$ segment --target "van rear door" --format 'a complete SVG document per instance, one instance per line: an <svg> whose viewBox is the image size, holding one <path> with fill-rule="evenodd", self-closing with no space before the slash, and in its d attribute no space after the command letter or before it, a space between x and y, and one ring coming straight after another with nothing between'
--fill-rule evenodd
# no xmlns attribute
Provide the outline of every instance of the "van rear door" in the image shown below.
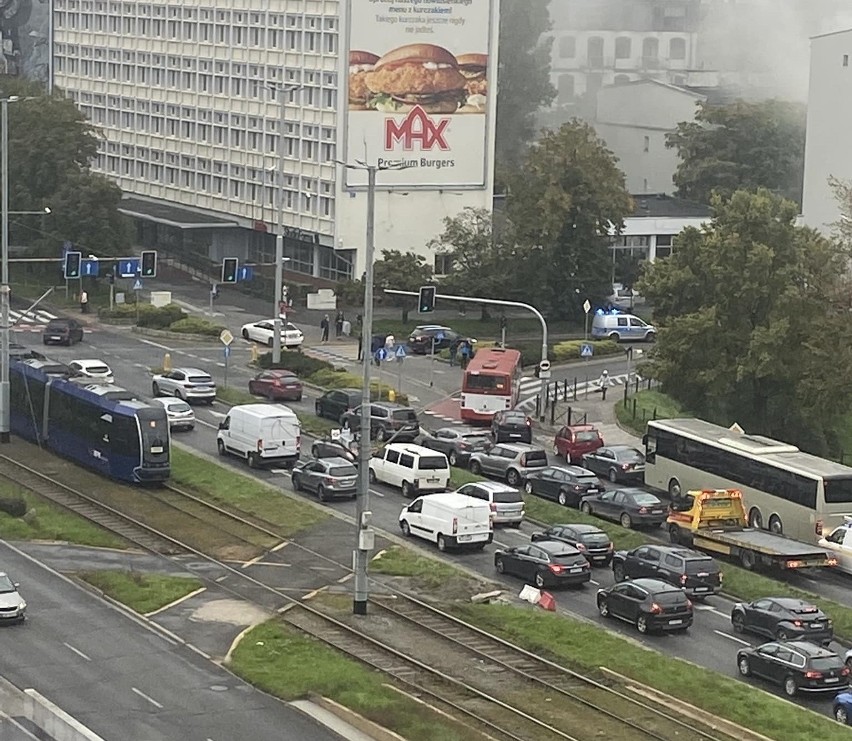
<svg viewBox="0 0 852 741"><path fill-rule="evenodd" d="M264 418L261 423L260 432L262 443L261 456L265 458L278 458L289 457L298 458L300 450L300 441L301 432L299 422L295 415L289 416L280 416Z"/></svg>
<svg viewBox="0 0 852 741"><path fill-rule="evenodd" d="M492 530L491 513L488 505L478 503L474 505L458 508L454 513L457 523L455 536L459 544L487 542L490 537Z"/></svg>

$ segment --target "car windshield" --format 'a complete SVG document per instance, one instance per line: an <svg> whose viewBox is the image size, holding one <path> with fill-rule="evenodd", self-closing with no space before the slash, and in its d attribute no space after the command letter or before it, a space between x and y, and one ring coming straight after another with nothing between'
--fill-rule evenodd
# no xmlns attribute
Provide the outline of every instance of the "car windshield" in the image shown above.
<svg viewBox="0 0 852 741"><path fill-rule="evenodd" d="M327 475L339 477L355 476L358 473L355 467L350 465L344 466L335 466L330 468Z"/></svg>
<svg viewBox="0 0 852 741"><path fill-rule="evenodd" d="M69 327L68 323L60 320L61 321L49 321L46 328L50 331L63 331Z"/></svg>
<svg viewBox="0 0 852 741"><path fill-rule="evenodd" d="M181 401L174 401L169 403L168 409L174 412L183 413L191 411L191 407L185 402Z"/></svg>
<svg viewBox="0 0 852 741"><path fill-rule="evenodd" d="M577 442L587 442L596 441L600 438L596 431L580 431L575 434L575 438Z"/></svg>
<svg viewBox="0 0 852 741"><path fill-rule="evenodd" d="M5 575L0 576L0 593L11 593L17 591L13 583L9 577Z"/></svg>
<svg viewBox="0 0 852 741"><path fill-rule="evenodd" d="M490 442L490 438L483 434L479 433L469 433L461 436L464 441L470 444L486 443Z"/></svg>
<svg viewBox="0 0 852 741"><path fill-rule="evenodd" d="M289 384L293 383L297 383L299 380L297 376L293 375L283 375L279 377L280 382Z"/></svg>
<svg viewBox="0 0 852 741"><path fill-rule="evenodd" d="M603 533L590 533L582 535L581 539L583 543L594 546L601 545L605 545L609 543L609 539L607 535Z"/></svg>
<svg viewBox="0 0 852 741"><path fill-rule="evenodd" d="M576 476L577 481L581 483L592 484L598 484L598 477L593 474L583 474Z"/></svg>
<svg viewBox="0 0 852 741"><path fill-rule="evenodd" d="M110 369L105 365L89 365L83 367L83 372L94 374L106 374L110 373Z"/></svg>
<svg viewBox="0 0 852 741"><path fill-rule="evenodd" d="M685 593L678 591L665 591L663 592L658 592L652 595L653 601L661 605L672 606L680 604L685 605L687 601Z"/></svg>
<svg viewBox="0 0 852 741"><path fill-rule="evenodd" d="M506 490L504 491L497 491L493 492L493 501L496 503L518 503L522 501L522 498L519 492Z"/></svg>
<svg viewBox="0 0 852 741"><path fill-rule="evenodd" d="M501 422L505 423L512 424L526 424L526 415L522 413L517 413L511 412L503 415Z"/></svg>
<svg viewBox="0 0 852 741"><path fill-rule="evenodd" d="M201 384L210 384L213 382L211 376L199 375L194 375L196 376L191 376L187 379L190 383Z"/></svg>
<svg viewBox="0 0 852 741"><path fill-rule="evenodd" d="M719 567L714 561L708 558L709 559L697 559L686 561L686 573L690 575L701 573L708 573L713 574L719 572Z"/></svg>
<svg viewBox="0 0 852 741"><path fill-rule="evenodd" d="M533 462L537 464L543 460L545 466L547 462L547 456L546 451L542 450L532 450L528 451L524 454L526 461L527 465Z"/></svg>
<svg viewBox="0 0 852 741"><path fill-rule="evenodd" d="M817 671L821 671L836 670L841 669L843 665L839 657L835 656L827 656L825 657L815 657L810 660L810 668Z"/></svg>
<svg viewBox="0 0 852 741"><path fill-rule="evenodd" d="M620 449L615 451L616 457L617 460L627 462L644 462L644 456L640 451L633 449Z"/></svg>
<svg viewBox="0 0 852 741"><path fill-rule="evenodd" d="M639 492L632 495L634 501L637 505L644 506L654 506L663 504L655 495Z"/></svg>
<svg viewBox="0 0 852 741"><path fill-rule="evenodd" d="M417 418L416 413L411 409L395 410L392 415L395 420L407 421L416 422Z"/></svg>

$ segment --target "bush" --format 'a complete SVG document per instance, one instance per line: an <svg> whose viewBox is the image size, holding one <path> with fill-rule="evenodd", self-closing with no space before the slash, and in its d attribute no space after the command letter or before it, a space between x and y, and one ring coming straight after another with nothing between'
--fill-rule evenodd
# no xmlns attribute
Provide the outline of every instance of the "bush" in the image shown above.
<svg viewBox="0 0 852 741"><path fill-rule="evenodd" d="M143 304L139 306L139 318L137 325L141 327L145 327L155 329L166 329L176 322L187 318L187 314L179 306L172 304L162 307L155 307L148 304Z"/></svg>
<svg viewBox="0 0 852 741"><path fill-rule="evenodd" d="M552 356L557 361L580 359L580 349L583 344L591 344L593 348L594 357L614 355L623 352L617 343L611 340L595 340L591 341L577 340L569 340L557 343L552 349Z"/></svg>
<svg viewBox="0 0 852 741"><path fill-rule="evenodd" d="M168 327L168 330L172 332L218 337L225 328L224 326L211 323L209 320L197 317L186 317L175 322Z"/></svg>
<svg viewBox="0 0 852 741"><path fill-rule="evenodd" d="M349 372L332 368L323 368L311 374L305 379L310 383L329 389L354 388L360 388L362 382L360 377Z"/></svg>
<svg viewBox="0 0 852 741"><path fill-rule="evenodd" d="M25 516L27 512L27 504L22 496L5 496L0 498L0 510L8 514L13 517L19 518Z"/></svg>
<svg viewBox="0 0 852 741"><path fill-rule="evenodd" d="M257 366L262 369L280 368L290 370L302 379L322 370L334 371L334 367L331 363L311 357L300 352L281 350L281 362L276 364L272 363L272 352L264 353L258 357Z"/></svg>

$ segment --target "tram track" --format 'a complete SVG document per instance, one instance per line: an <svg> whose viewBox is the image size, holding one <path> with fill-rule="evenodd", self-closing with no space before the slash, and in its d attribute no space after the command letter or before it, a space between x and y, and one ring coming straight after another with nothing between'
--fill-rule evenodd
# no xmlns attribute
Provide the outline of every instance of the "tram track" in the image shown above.
<svg viewBox="0 0 852 741"><path fill-rule="evenodd" d="M338 650L393 677L405 690L442 708L494 738L516 741L534 738L538 741L594 741L604 730L609 737L625 741L728 741L733 737L686 723L672 714L585 675L539 657L421 601L383 584L382 588L394 593L393 600L374 597L372 602L383 613L450 646L454 652L466 654L491 670L513 678L495 690L494 683L459 669L438 669L417 656L416 645L404 651L328 613L254 577L229 563L15 460L0 454L0 475L95 523L143 549L164 556L191 555L217 568L219 577L199 576L233 595L279 614L287 623ZM170 484L158 490L144 490L162 504L262 551L263 557L278 561L279 555L269 546L286 543L351 574L351 567L281 536L272 524L247 513L234 512ZM579 728L566 721L572 714L565 708L572 704L585 719ZM555 697L559 700L560 713L548 712L546 703ZM534 714L527 710L530 702L537 708Z"/></svg>

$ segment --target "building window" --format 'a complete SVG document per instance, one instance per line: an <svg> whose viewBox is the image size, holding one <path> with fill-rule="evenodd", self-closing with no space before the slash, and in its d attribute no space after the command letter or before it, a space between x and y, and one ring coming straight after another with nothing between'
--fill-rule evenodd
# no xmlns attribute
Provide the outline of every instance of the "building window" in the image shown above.
<svg viewBox="0 0 852 741"><path fill-rule="evenodd" d="M632 48L632 40L628 37L620 37L615 40L615 59L630 59Z"/></svg>
<svg viewBox="0 0 852 741"><path fill-rule="evenodd" d="M594 67L603 67L604 62L603 55L604 42L602 37L592 37L588 39L587 46L587 61L589 66Z"/></svg>
<svg viewBox="0 0 852 741"><path fill-rule="evenodd" d="M646 136L643 137L643 152L648 153L650 149L650 137L646 135Z"/></svg>
<svg viewBox="0 0 852 741"><path fill-rule="evenodd" d="M657 67L659 59L659 43L657 38L651 37L643 39L643 50L642 54L643 58L643 65Z"/></svg>
<svg viewBox="0 0 852 741"><path fill-rule="evenodd" d="M842 60L842 66L844 67L848 67L849 61L849 56L848 54L844 54Z"/></svg>
<svg viewBox="0 0 852 741"><path fill-rule="evenodd" d="M572 99L575 94L575 80L573 75L569 74L561 74L558 79L558 98L563 101Z"/></svg>
<svg viewBox="0 0 852 741"><path fill-rule="evenodd" d="M564 36L559 39L559 54L561 58L570 59L576 57L576 41L574 36Z"/></svg>
<svg viewBox="0 0 852 741"><path fill-rule="evenodd" d="M680 38L671 38L669 46L669 58L672 60L685 60L686 56L686 44L684 39Z"/></svg>

